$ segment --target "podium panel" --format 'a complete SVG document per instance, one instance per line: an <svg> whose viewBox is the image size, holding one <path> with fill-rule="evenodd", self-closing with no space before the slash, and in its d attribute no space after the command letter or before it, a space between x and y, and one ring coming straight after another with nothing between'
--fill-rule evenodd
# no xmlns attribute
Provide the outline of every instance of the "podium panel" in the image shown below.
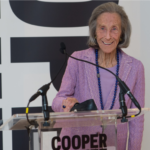
<svg viewBox="0 0 150 150"><path fill-rule="evenodd" d="M100 126L87 127L85 128L91 129L90 133L89 134L89 130L85 133L83 133L82 128L78 129L79 127L56 129L57 128L50 130L44 130L44 129L37 131L39 130L32 130L31 135L31 144L32 142L30 149L33 150L76 150L74 149L83 150L117 150L117 142L116 138L117 134L116 131L116 127L113 125L109 126L106 126L103 133L101 132L102 130ZM70 134L69 130L73 130L74 128L74 130L73 134ZM100 130L96 130L96 129L100 129ZM96 131L98 131L99 132L94 132ZM68 132L67 133L67 134L64 133ZM62 132L59 131L61 130ZM94 131L93 130L94 127Z"/></svg>
<svg viewBox="0 0 150 150"><path fill-rule="evenodd" d="M117 126L122 126L127 131L125 136L126 146L128 149L128 130L129 122L122 124L118 116L121 116L121 110L102 110L104 111L96 110L98 111L78 112L72 112L50 113L50 119L45 122L43 118L43 113L29 114L29 120L35 121L39 126L30 125L26 118L26 114L18 114L14 115L8 120L0 122L1 123L0 130L24 130L29 129L30 133L29 150L76 150L74 149L81 150L117 150ZM128 116L134 115L138 113L138 109L128 109ZM139 116L150 110L149 108L144 108ZM127 120L130 121L137 117L135 117Z"/></svg>

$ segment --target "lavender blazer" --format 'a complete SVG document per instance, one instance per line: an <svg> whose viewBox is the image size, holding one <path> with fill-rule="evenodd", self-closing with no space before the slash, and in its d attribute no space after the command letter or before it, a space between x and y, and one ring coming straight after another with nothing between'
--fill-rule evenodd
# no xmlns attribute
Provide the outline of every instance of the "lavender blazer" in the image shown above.
<svg viewBox="0 0 150 150"><path fill-rule="evenodd" d="M96 67L92 65L69 58L67 67L64 75L62 81L60 89L58 93L54 99L52 105L52 109L56 112L63 112L62 105L62 101L68 97L75 97L80 103L88 99L94 99L96 105L99 110L101 109L100 105L98 85ZM121 59L119 72L119 76L127 85L138 101L142 108L144 107L145 95L145 86L144 67L140 61L128 55L121 50L120 51ZM129 145L128 150L141 150L141 145L143 133L144 123L144 116L140 116L129 123L129 129L130 133L129 136ZM117 134L118 150L125 150L126 144L127 133L127 129L126 125L122 124L117 126ZM89 61L95 64L95 53L94 49L90 48L85 50L75 52L71 55L77 58ZM104 107L105 111L109 109L111 105L115 84L108 97L108 99ZM119 86L118 88L114 106L113 109L119 109ZM135 107L126 94L125 98L126 102L128 108L133 108ZM69 134L70 136L74 134L73 131L68 131L63 128L61 135ZM90 129L84 128L82 133L90 132Z"/></svg>

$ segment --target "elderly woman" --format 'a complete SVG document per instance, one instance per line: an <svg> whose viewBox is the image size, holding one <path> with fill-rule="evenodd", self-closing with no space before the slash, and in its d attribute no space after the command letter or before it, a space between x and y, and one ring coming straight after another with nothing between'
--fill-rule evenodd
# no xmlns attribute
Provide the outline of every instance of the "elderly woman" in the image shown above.
<svg viewBox="0 0 150 150"><path fill-rule="evenodd" d="M124 11L122 7L112 2L110 2L101 5L95 8L90 18L89 23L89 28L90 34L88 42L90 48L85 50L79 51L72 54L74 57L92 62L110 70L120 77L127 85L141 106L144 107L145 86L144 71L144 67L140 61L128 55L120 49L128 47L130 39L131 29L130 23L128 17ZM119 109L119 89L116 78L111 74L104 70L89 64L77 61L70 58L64 75L62 81L60 89L57 95L53 101L52 107L54 111L59 112L69 112L70 110L76 102L80 103L86 100L90 99L94 99L96 105L99 110ZM129 150L140 150L141 146L143 131L143 127L144 117L142 116L135 119L129 123ZM127 126L124 124L118 125L117 130L118 128L117 136L118 150L125 150L126 145L127 131ZM126 103L128 108L134 108L135 106L127 96L125 96ZM74 130L68 130L62 129L62 135L68 134L70 136L75 134ZM80 133L96 133L96 129L91 129L93 130L83 128Z"/></svg>

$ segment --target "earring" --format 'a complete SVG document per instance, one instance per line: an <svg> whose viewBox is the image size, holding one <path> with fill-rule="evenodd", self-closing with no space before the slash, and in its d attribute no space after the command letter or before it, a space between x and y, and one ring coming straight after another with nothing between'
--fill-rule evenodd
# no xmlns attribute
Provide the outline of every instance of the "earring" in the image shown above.
<svg viewBox="0 0 150 150"><path fill-rule="evenodd" d="M121 37L119 41L121 42L122 41Z"/></svg>

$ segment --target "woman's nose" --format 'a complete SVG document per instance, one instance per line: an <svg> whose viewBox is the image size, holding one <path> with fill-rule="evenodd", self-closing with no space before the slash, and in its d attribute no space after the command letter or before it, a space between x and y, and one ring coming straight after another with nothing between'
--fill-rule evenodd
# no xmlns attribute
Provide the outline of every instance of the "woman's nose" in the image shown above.
<svg viewBox="0 0 150 150"><path fill-rule="evenodd" d="M111 32L107 30L106 33L106 39L109 40L111 38L110 33Z"/></svg>

